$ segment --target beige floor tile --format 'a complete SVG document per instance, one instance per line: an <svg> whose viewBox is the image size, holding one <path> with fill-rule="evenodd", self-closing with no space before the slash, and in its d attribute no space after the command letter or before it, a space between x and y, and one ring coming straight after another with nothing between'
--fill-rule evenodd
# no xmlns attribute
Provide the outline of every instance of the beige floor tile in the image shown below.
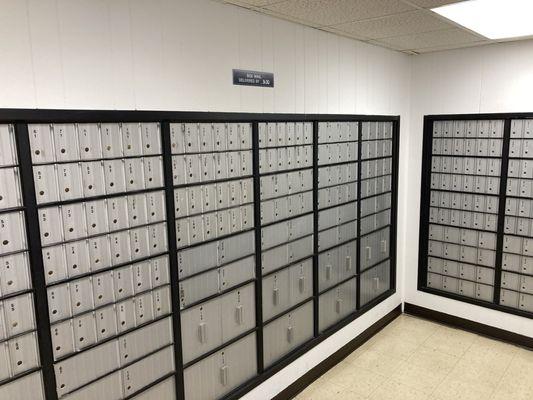
<svg viewBox="0 0 533 400"><path fill-rule="evenodd" d="M370 371L387 377L391 376L402 362L402 358L397 358L384 353L373 350L368 350L360 355L357 359L348 361L357 369L366 369Z"/></svg>
<svg viewBox="0 0 533 400"><path fill-rule="evenodd" d="M458 362L460 358L429 347L422 346L416 350L407 361L411 365L423 369L435 371L444 374L448 374Z"/></svg>
<svg viewBox="0 0 533 400"><path fill-rule="evenodd" d="M441 326L437 331L424 342L423 346L443 352L454 356L461 357L472 345L476 338L475 334L452 328Z"/></svg>
<svg viewBox="0 0 533 400"><path fill-rule="evenodd" d="M386 381L373 392L368 398L370 400L425 400L428 398L427 394L423 392L410 387L403 384L398 383L394 381Z"/></svg>
<svg viewBox="0 0 533 400"><path fill-rule="evenodd" d="M385 334L400 337L403 339L416 344L421 344L431 336L440 326L437 324L407 316L399 317L381 331Z"/></svg>
<svg viewBox="0 0 533 400"><path fill-rule="evenodd" d="M339 393L343 389L329 382L322 382L316 381L307 388L296 397L297 400L313 400L334 399L338 398Z"/></svg>
<svg viewBox="0 0 533 400"><path fill-rule="evenodd" d="M433 397L440 400L478 400L487 399L493 394L494 390L486 385L481 383L465 382L467 381L454 379L447 377L441 383L432 394Z"/></svg>
<svg viewBox="0 0 533 400"><path fill-rule="evenodd" d="M434 391L437 387L445 378L448 372L446 371L440 371L426 368L411 364L407 361L405 361L399 367L397 371L392 375L391 379L395 382L408 386L429 395Z"/></svg>
<svg viewBox="0 0 533 400"><path fill-rule="evenodd" d="M470 347L466 351L463 356L465 359L477 362L489 364L503 364L508 365L515 356L519 348L515 346L496 340L491 339L480 336L476 336L476 338Z"/></svg>
<svg viewBox="0 0 533 400"><path fill-rule="evenodd" d="M353 366L353 365L345 361L343 361L336 366L321 377L317 382L323 381L353 392L360 395L367 396L385 380L385 377L368 370Z"/></svg>
<svg viewBox="0 0 533 400"><path fill-rule="evenodd" d="M503 377L509 365L509 362L484 363L463 358L454 366L447 379L465 382L465 383L475 385L481 384L492 391L496 388Z"/></svg>
<svg viewBox="0 0 533 400"><path fill-rule="evenodd" d="M379 352L388 355L392 357L403 359L407 359L410 355L414 353L419 346L418 344L408 341L401 337L397 336L383 334L383 335L376 336L376 340L372 342L369 346L369 350Z"/></svg>

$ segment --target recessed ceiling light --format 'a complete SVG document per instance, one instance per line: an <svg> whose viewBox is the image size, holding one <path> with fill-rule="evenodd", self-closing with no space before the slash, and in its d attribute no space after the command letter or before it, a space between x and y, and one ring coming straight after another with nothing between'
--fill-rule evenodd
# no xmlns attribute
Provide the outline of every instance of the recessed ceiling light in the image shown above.
<svg viewBox="0 0 533 400"><path fill-rule="evenodd" d="M431 9L435 12L465 27L490 39L503 39L528 36L533 35L533 0L470 0Z"/></svg>

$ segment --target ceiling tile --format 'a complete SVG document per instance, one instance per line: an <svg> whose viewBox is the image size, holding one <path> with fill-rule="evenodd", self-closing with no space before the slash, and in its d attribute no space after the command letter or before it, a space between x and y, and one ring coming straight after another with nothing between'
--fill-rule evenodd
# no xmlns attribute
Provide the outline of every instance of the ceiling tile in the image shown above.
<svg viewBox="0 0 533 400"><path fill-rule="evenodd" d="M439 30L452 29L455 27L426 11L419 11L409 12L380 18L332 26L337 30L363 37L374 39L420 33Z"/></svg>
<svg viewBox="0 0 533 400"><path fill-rule="evenodd" d="M398 0L289 0L264 7L267 9L302 21L306 21L315 25L325 26L389 15L414 10L416 9Z"/></svg>
<svg viewBox="0 0 533 400"><path fill-rule="evenodd" d="M449 4L456 3L460 2L465 0L408 0L404 1L407 3L411 3L418 6L425 8L433 8Z"/></svg>
<svg viewBox="0 0 533 400"><path fill-rule="evenodd" d="M409 35L393 37L375 40L375 43L391 46L399 50L412 50L425 48L466 44L480 41L480 38L466 31L459 29L451 29L449 30L445 30Z"/></svg>

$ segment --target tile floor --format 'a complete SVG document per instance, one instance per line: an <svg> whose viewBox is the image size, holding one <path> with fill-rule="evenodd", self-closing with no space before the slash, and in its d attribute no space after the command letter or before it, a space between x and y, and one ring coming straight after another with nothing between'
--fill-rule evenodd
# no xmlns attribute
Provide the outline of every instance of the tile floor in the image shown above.
<svg viewBox="0 0 533 400"><path fill-rule="evenodd" d="M406 315L402 315L340 363L321 377L295 398L299 400L328 400L333 399L364 400L533 400L533 352L522 348Z"/></svg>

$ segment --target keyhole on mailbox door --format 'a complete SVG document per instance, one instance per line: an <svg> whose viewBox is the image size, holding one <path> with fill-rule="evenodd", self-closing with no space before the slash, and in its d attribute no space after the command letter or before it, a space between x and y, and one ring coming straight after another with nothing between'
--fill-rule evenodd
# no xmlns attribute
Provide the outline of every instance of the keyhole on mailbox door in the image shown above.
<svg viewBox="0 0 533 400"><path fill-rule="evenodd" d="M38 155L40 155L40 150L35 150L35 154Z"/></svg>

